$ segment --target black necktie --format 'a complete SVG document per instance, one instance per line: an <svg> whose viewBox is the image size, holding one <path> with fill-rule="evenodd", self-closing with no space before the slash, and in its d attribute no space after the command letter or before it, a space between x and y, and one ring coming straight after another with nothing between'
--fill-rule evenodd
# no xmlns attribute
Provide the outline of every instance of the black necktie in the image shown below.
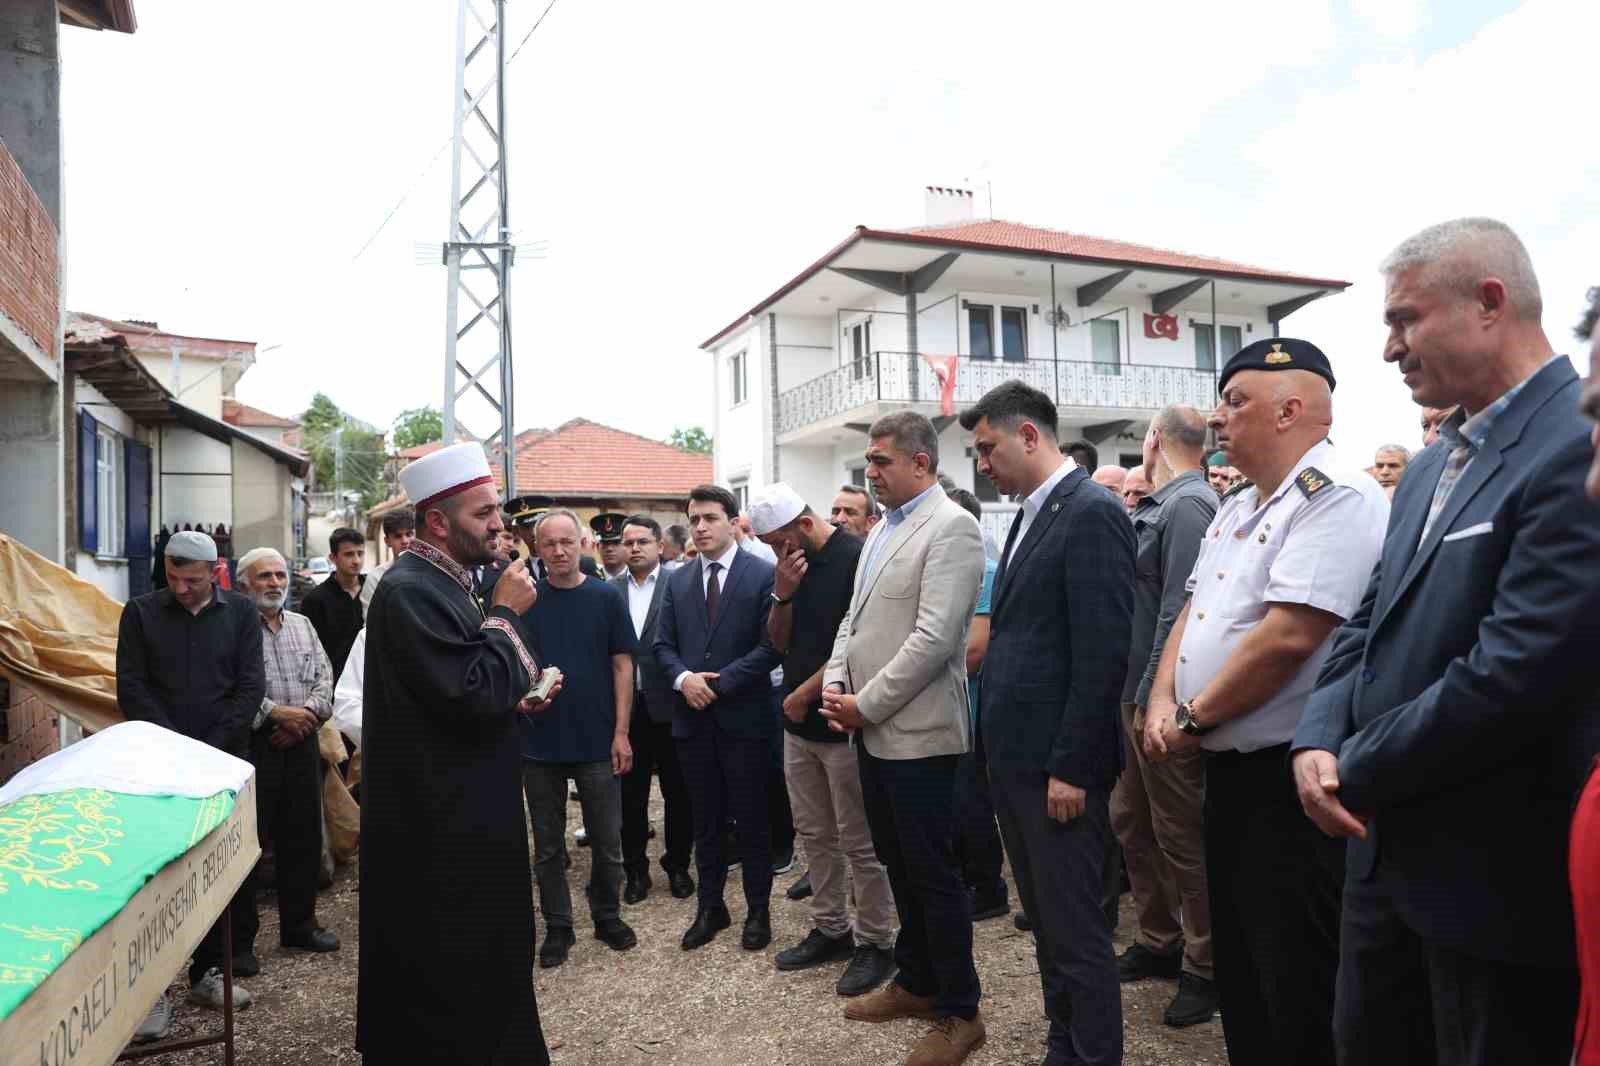
<svg viewBox="0 0 1600 1066"><path fill-rule="evenodd" d="M712 562L707 565L708 579L705 597L708 628L715 623L719 599L718 572L721 568L721 563Z"/></svg>
<svg viewBox="0 0 1600 1066"><path fill-rule="evenodd" d="M993 584L996 589L1002 584L1007 570L1013 546L1016 541L1023 519L1023 512L1020 506L1015 515L1002 550L996 575Z"/></svg>

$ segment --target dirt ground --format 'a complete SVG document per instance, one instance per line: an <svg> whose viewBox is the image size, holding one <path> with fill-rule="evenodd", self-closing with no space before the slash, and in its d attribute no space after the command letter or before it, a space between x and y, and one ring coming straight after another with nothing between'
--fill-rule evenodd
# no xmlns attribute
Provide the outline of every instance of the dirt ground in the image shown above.
<svg viewBox="0 0 1600 1066"><path fill-rule="evenodd" d="M694 954L682 952L678 940L694 916L694 900L674 900L655 866L656 885L647 901L623 909L640 940L635 950L617 954L588 935L580 886L587 882L590 851L573 845L570 878L578 908L578 942L566 965L553 970L535 969L538 1004L554 1062L568 1066L749 1066L814 1064L876 1066L901 1062L925 1027L910 1020L882 1025L846 1022L833 987L843 964L783 975L773 967L773 954L801 939L810 928L809 901L789 902L782 894L799 876L804 862L775 881L772 906L774 944L762 953L744 952L737 944L744 911L736 872L730 876L727 896L735 925ZM285 951L278 946L275 896L261 897L262 928L256 944L263 972L240 982L256 996L252 1008L236 1016L238 1060L243 1066L358 1066L362 1058L353 1051L359 885L352 865L319 898L319 920L343 940L343 950L328 957ZM1014 929L1009 916L977 924L974 953L982 983L988 1042L968 1060L974 1066L1018 1066L1040 1062L1046 1028L1032 938ZM1133 1066L1209 1066L1226 1063L1219 1021L1176 1031L1163 1026L1160 1016L1176 985L1170 981L1149 981L1123 987L1125 1062ZM171 1038L220 1029L220 1016L185 1003L186 983L180 978L171 990L178 1011ZM154 1059L175 1066L222 1063L220 1047ZM1131 899L1125 896L1116 949L1126 947L1132 925ZM568 834L579 821L573 804ZM658 795L653 815L660 826Z"/></svg>

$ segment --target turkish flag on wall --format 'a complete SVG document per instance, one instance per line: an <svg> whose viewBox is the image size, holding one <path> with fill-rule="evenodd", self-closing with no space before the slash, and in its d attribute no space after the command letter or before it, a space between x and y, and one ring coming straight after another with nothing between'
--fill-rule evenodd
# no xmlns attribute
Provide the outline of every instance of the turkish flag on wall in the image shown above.
<svg viewBox="0 0 1600 1066"><path fill-rule="evenodd" d="M1148 338L1177 341L1179 328L1177 317L1169 314L1163 315L1157 315L1146 313L1144 317L1144 335Z"/></svg>
<svg viewBox="0 0 1600 1066"><path fill-rule="evenodd" d="M941 397L941 415L951 417L954 413L954 397L959 359L955 356L936 356L922 353L922 357L929 365L940 385Z"/></svg>

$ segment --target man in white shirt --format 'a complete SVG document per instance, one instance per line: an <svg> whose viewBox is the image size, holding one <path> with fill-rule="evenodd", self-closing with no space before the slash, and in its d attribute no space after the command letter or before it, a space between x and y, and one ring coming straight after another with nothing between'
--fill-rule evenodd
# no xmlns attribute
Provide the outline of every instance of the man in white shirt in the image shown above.
<svg viewBox="0 0 1600 1066"><path fill-rule="evenodd" d="M635 654L635 687L629 737L634 757L632 769L622 777L622 845L625 876L624 903L634 904L645 900L652 886L646 851L649 833L648 808L652 771L659 777L664 804L665 851L660 860L674 898L684 899L694 894L696 885L688 872L694 838L689 795L670 731L675 700L671 680L655 655L654 644L666 573L660 562L662 536L659 524L646 515L628 516L622 526L620 544L626 559L627 571L610 582L625 595L638 644Z"/></svg>

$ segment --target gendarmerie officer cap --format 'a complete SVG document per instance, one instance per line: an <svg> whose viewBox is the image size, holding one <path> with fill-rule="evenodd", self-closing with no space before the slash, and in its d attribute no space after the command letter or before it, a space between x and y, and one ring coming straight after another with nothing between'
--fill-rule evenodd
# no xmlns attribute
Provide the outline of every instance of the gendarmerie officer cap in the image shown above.
<svg viewBox="0 0 1600 1066"><path fill-rule="evenodd" d="M626 518L624 514L613 512L604 512L596 515L590 520L589 524L599 543L620 543Z"/></svg>
<svg viewBox="0 0 1600 1066"><path fill-rule="evenodd" d="M506 501L504 509L514 526L527 527L534 525L539 517L555 505L554 499L546 495L529 494L515 497Z"/></svg>
<svg viewBox="0 0 1600 1066"><path fill-rule="evenodd" d="M1313 344L1301 339L1280 337L1257 341L1243 348L1228 360L1221 371L1218 384L1219 395L1225 389L1230 378L1239 371L1248 370L1280 371L1287 370L1304 370L1317 374L1326 380L1331 392L1336 385L1331 365L1325 354Z"/></svg>

